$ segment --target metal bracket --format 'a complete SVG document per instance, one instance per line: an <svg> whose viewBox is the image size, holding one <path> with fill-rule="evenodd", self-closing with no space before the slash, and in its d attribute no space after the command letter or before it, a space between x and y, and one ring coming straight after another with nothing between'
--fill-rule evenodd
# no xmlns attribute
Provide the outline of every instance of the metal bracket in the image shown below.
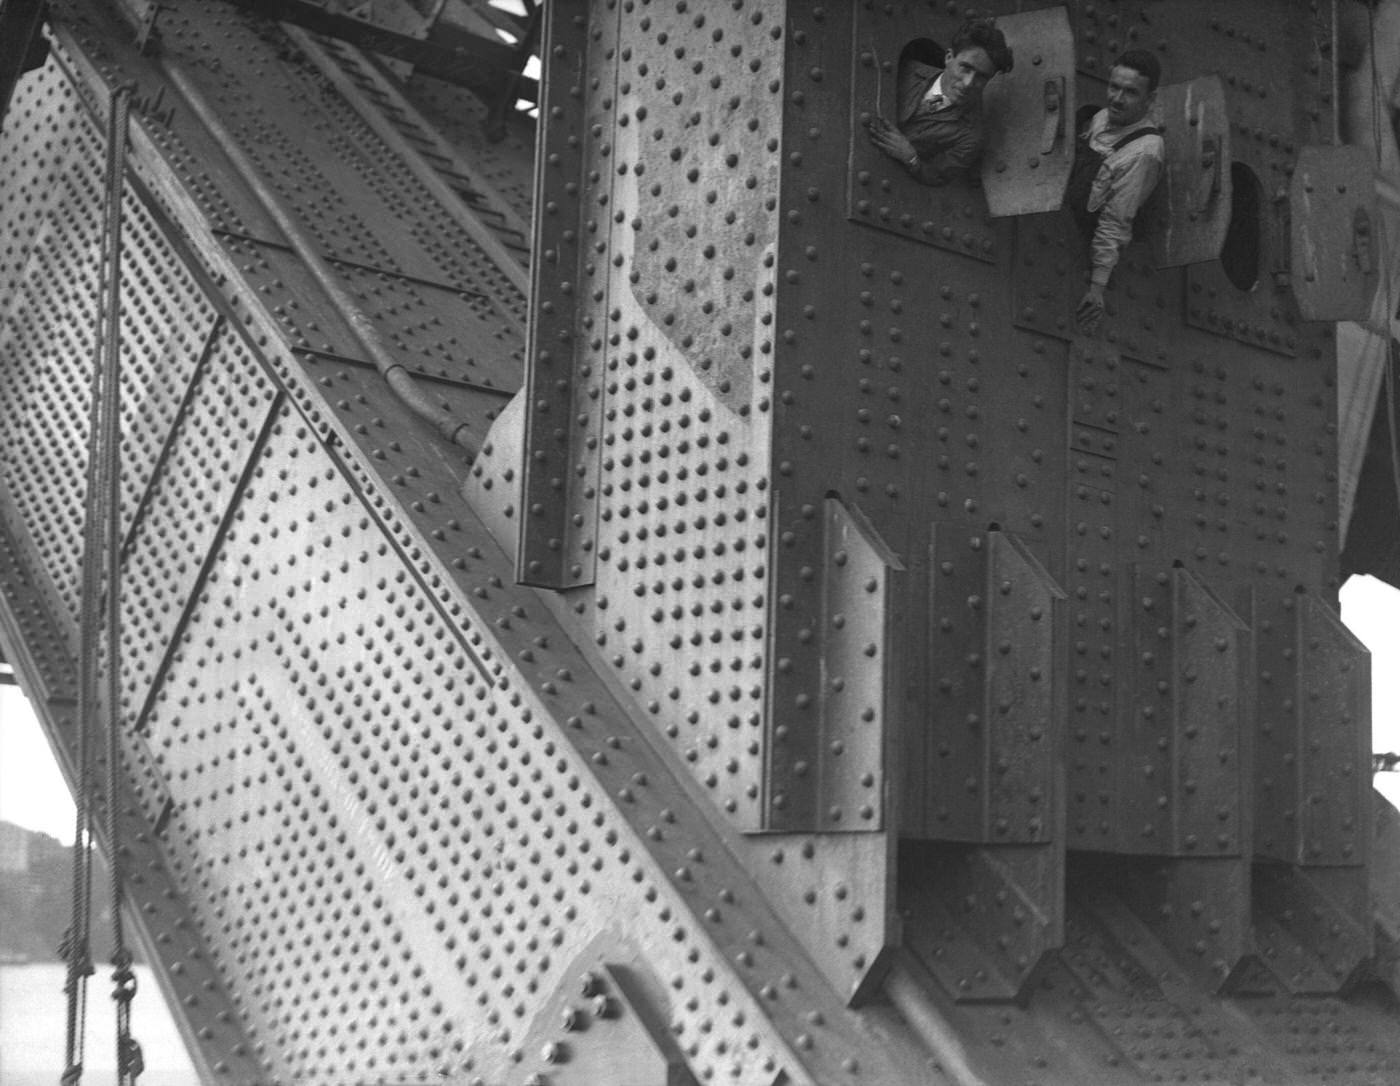
<svg viewBox="0 0 1400 1086"><path fill-rule="evenodd" d="M932 544L930 713L907 732L906 763L915 763L905 777L906 834L969 843L962 845L909 844L901 855L900 903L910 948L958 1001L1016 1001L1028 994L1047 955L1062 944L1064 920L1064 795L1056 777L1060 754L1054 721L1063 717L1060 669L1063 591L1019 537L999 530L972 534L963 546L955 529L936 527Z"/></svg>
<svg viewBox="0 0 1400 1086"><path fill-rule="evenodd" d="M1044 112L1040 150L1040 154L1048 154L1053 152L1057 144L1062 141L1065 129L1063 102L1065 77L1057 76L1044 81Z"/></svg>
<svg viewBox="0 0 1400 1086"><path fill-rule="evenodd" d="M1343 990L1374 951L1374 931L1370 912L1367 870L1361 867L1305 868L1283 864L1259 864L1254 871L1255 926L1260 958L1287 991L1297 994L1330 994Z"/></svg>
<svg viewBox="0 0 1400 1086"><path fill-rule="evenodd" d="M150 56L158 51L160 43L160 35L157 24L161 12L168 6L151 0L141 12L136 34L137 51L144 56Z"/></svg>
<svg viewBox="0 0 1400 1086"><path fill-rule="evenodd" d="M902 848L899 911L904 920L906 945L957 1002L1020 1002L1029 997L1050 955L1064 944L1064 852L1059 847L1038 845L987 847L916 844Z"/></svg>
<svg viewBox="0 0 1400 1086"><path fill-rule="evenodd" d="M672 1013L669 992L652 976L642 955L621 936L610 932L600 936L576 958L557 985L555 995L538 1016L518 1046L524 1060L508 1068L480 1067L487 1081L506 1081L553 1086L591 1086L602 1082L620 1086L694 1086L696 1081L669 1029ZM488 1046L478 1046L484 1057Z"/></svg>
<svg viewBox="0 0 1400 1086"><path fill-rule="evenodd" d="M897 699L892 694L895 672L891 660L895 583L904 566L859 511L830 495L825 502L824 564L820 621L820 676L809 677L822 687L816 706L804 701L773 722L786 736L771 745L766 783L768 829L875 832L884 826L884 740ZM812 728L809 713L817 715L817 726Z"/></svg>
<svg viewBox="0 0 1400 1086"><path fill-rule="evenodd" d="M1172 954L1177 963L1208 990L1227 991L1243 976L1251 975L1254 948L1250 901L1250 866L1242 856L1210 856L1133 862L1144 866L1125 871L1119 866L1117 880L1123 900Z"/></svg>
<svg viewBox="0 0 1400 1086"><path fill-rule="evenodd" d="M905 825L912 836L983 844L1044 843L1055 838L1057 799L1053 785L1058 744L1052 730L1057 713L1058 606L1066 595L1022 541L1009 533L990 531L959 539L956 530L936 525L932 545L930 604L930 710L926 719L910 722L909 757L923 760L923 775L907 787Z"/></svg>
<svg viewBox="0 0 1400 1086"><path fill-rule="evenodd" d="M1201 175L1192 193L1191 208L1198 212L1205 212L1211 203L1221 192L1221 182L1223 155L1221 145L1221 139L1218 135L1200 136L1198 155Z"/></svg>

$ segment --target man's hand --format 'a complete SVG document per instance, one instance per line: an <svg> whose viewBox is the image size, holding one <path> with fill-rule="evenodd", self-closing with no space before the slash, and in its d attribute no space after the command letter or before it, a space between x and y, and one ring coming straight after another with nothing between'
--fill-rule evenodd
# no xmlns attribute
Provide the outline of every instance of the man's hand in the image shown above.
<svg viewBox="0 0 1400 1086"><path fill-rule="evenodd" d="M1080 302L1075 314L1076 322L1081 333L1091 335L1097 332L1103 318L1105 309L1103 286L1092 282Z"/></svg>
<svg viewBox="0 0 1400 1086"><path fill-rule="evenodd" d="M917 153L908 139L890 122L881 116L875 115L866 124L872 143L885 154L901 163L907 167L917 159Z"/></svg>

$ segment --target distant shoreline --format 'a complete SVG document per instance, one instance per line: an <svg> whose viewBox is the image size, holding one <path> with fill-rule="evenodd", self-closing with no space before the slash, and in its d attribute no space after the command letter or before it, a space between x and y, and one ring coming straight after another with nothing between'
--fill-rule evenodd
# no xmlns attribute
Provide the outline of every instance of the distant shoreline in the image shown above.
<svg viewBox="0 0 1400 1086"><path fill-rule="evenodd" d="M60 952L73 912L73 849L48 835L0 820L0 963L29 962L63 964ZM93 890L89 949L93 962L100 966L111 957L110 901L99 891ZM94 887L105 886L106 872L100 854L93 853Z"/></svg>

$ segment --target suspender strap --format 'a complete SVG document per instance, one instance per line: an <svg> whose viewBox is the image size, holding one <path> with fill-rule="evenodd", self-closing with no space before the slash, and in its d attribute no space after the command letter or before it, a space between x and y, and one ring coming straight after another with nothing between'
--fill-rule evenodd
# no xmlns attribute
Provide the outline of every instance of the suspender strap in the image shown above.
<svg viewBox="0 0 1400 1086"><path fill-rule="evenodd" d="M1164 130L1159 126L1147 126L1132 131L1121 137L1112 145L1110 153L1116 152L1142 137L1150 135L1164 135Z"/></svg>

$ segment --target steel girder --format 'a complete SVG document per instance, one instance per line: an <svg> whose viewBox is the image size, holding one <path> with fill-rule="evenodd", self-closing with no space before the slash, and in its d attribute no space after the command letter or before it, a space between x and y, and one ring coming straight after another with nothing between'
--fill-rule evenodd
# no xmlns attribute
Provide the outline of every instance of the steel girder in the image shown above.
<svg viewBox="0 0 1400 1086"><path fill-rule="evenodd" d="M140 103L126 204L133 238L123 340L135 365L126 400L125 834L143 933L210 1081L380 1082L795 1081L1370 1081L1396 1072L1392 1014L1331 992L1369 950L1369 916L1347 755L1365 713L1362 664L1328 606L1336 564L1326 524L1330 355L1317 331L1226 295L1208 266L1166 280L1143 263L1126 267L1117 349L1071 344L1056 323L1068 243L1052 220L982 221L967 193L939 194L961 231L924 230L903 193L846 144L862 55L826 8L751 4L644 16L607 3L554 5L532 303L527 303L508 204L349 52L209 4L168 5L159 57L142 57L99 4L60 6L57 59L25 85L0 152L3 265L3 644L62 751L69 751L88 317L96 287L97 129L109 87L134 79ZM483 442L474 465L400 405L369 360L387 353ZM944 767L936 720L995 719L1004 701L1026 708ZM1285 49L1267 28L1223 21L1210 40L1220 56ZM1153 708L1169 748L1097 721L1103 702ZM1104 63L1109 15L1074 9L1087 73ZM1265 482L1241 527L1213 509L1241 478ZM851 26L878 42L914 13L859 10ZM1158 351L1180 290L1208 299ZM1101 663L1037 687L1080 644ZM929 336L936 368L927 382L900 376ZM1174 782L1165 810L1129 777ZM1256 166L1290 154L1261 126ZM1077 753L1077 732L1109 734L1105 753ZM1313 749L1334 712L1352 720ZM863 204L844 183L891 194ZM1215 996L1223 975L1250 999ZM1230 757L1197 755L1201 735Z"/></svg>

